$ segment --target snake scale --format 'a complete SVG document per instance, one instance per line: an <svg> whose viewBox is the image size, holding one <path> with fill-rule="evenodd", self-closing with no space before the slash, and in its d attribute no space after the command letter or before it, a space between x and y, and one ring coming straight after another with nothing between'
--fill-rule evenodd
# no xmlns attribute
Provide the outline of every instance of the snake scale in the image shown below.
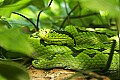
<svg viewBox="0 0 120 80"><path fill-rule="evenodd" d="M32 57L35 59L32 62L32 64L35 68L44 69L60 68L76 70L83 69L83 70L98 69L104 69L107 63L110 51L111 50L112 40L108 39L111 38L107 35L101 33L97 33L93 31L84 30L82 31L78 28L76 28L76 26L69 25L64 28L64 31L60 31L49 29L41 29L30 36L29 41L34 48L35 50L35 52ZM117 52L115 52L113 56L113 57L109 70L116 70L118 69L119 61L119 56ZM115 49L117 49L116 47Z"/></svg>

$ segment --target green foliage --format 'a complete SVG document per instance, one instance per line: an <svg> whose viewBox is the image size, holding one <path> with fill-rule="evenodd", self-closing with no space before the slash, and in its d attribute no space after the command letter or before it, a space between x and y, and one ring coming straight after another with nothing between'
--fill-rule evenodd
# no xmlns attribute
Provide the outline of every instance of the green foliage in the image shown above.
<svg viewBox="0 0 120 80"><path fill-rule="evenodd" d="M6 62L0 61L0 80L30 80L29 75L26 69L24 69L26 68L21 65L17 63L13 62Z"/></svg>
<svg viewBox="0 0 120 80"><path fill-rule="evenodd" d="M0 80L8 80L6 78L1 75L0 76Z"/></svg>
<svg viewBox="0 0 120 80"><path fill-rule="evenodd" d="M32 0L30 4L37 7L37 8L42 9L45 7L45 4L43 0Z"/></svg>
<svg viewBox="0 0 120 80"><path fill-rule="evenodd" d="M88 27L91 23L104 25L105 24L110 24L109 21L109 17L110 19L109 15L101 16L101 12L99 9L97 12L92 10L90 6L88 9L86 4L86 6L81 6L82 2L84 5L84 1L80 1L80 4L79 2L74 0L73 2L72 0L72 2L68 0L68 1L66 0L66 5L67 5L65 8L65 3L63 1L59 1L57 0L53 1L50 7L46 9L47 5L49 2L49 0L43 0L45 1L41 0L36 1L34 0L35 1L32 0L28 5L30 6L23 8L25 9L18 10L19 12L23 14L29 18L34 22L36 23L36 17L38 16L36 16L40 10L45 10L41 13L40 20L40 24L42 24L38 27L47 28L52 28L59 29L59 27L64 28L64 26L71 24L74 25ZM13 23L17 25L19 25L30 26L31 28L31 23L26 22L22 17L17 20L18 18L13 15L11 16L14 17L14 20L12 17L12 20L10 18L10 22L11 20L13 22L11 23L13 26ZM70 18L65 21L64 20L65 17L68 17L68 14L66 13L70 13L69 16ZM67 10L69 12L66 12L66 8ZM74 6L75 8L73 11ZM37 1L37 5L36 3ZM14 9L13 11L15 11ZM100 15L99 13L100 11Z"/></svg>
<svg viewBox="0 0 120 80"><path fill-rule="evenodd" d="M79 0L82 4L83 6L88 8L91 9L99 11L102 10L100 11L104 11L108 14L114 17L116 17L116 15L120 13L120 8L119 10L120 5L119 7L119 1L117 0L91 0L93 1L89 0ZM103 15L104 15L104 14L103 13Z"/></svg>
<svg viewBox="0 0 120 80"><path fill-rule="evenodd" d="M73 48L79 49L84 47L87 48L92 48L96 49L101 48L107 49L102 52L105 53L109 53L110 49L111 43L110 44L104 43L106 44L100 44L103 42L109 40L107 41L114 39L119 40L115 37L117 36L117 32L115 26L111 26L111 24L110 19L117 18L117 21L113 21L113 24L117 22L117 26L120 33L120 27L119 29L120 23L120 16L119 18L120 13L119 4L119 0L53 0L53 1L49 8L47 8L48 4L50 0L0 0L0 47L4 48L6 50L4 51L0 49L0 60L2 58L1 57L5 57L4 54L8 56L12 56L8 58L11 58L15 56L20 57L21 57L20 53L22 53L29 56L34 55L31 57L36 58L38 58L38 56L45 57L51 60L41 59L42 63L43 64L38 67L44 67L48 68L47 64L48 65L51 65L51 68L55 67L55 64L53 67L52 64L56 62L58 67L59 66L64 67L72 65L71 66L76 69L78 65L74 58L71 55L72 51L67 47L63 46L46 46L46 47L41 44L40 43L39 39L32 38L32 39L27 40L28 37L29 36L21 32L21 28L25 26L29 27L32 33L34 26L29 22L22 17L18 15L14 14L11 15L12 12L18 12L23 14L29 18L29 19L35 23L36 23L37 19L36 19L38 14L40 10L45 10L41 13L40 18L40 23L39 28L53 28L59 30L63 30L66 25L75 25L79 26L77 28L81 31L83 31L83 32L80 33L76 31L75 27L70 29L66 28L65 31L72 32L73 35L78 37L75 38L78 43L76 47ZM17 68L21 70L21 74L17 75L26 74L25 72L18 67L20 66L14 66L15 62L10 65L10 63L3 64L3 62L0 62L0 65L4 65L8 68L10 66L15 67L15 71ZM118 59L118 55L114 55L115 57L112 63L111 69L115 68L119 68L113 65L119 64L117 63ZM94 50L87 50L82 52L87 53L79 56L81 57L82 56L86 56L86 54L91 53L99 53ZM1 71L0 74L0 80L4 80L8 79L8 77L1 74ZM84 29L85 30L90 28L87 27L94 27L91 29L95 31L89 31L86 33L84 33ZM62 54L67 52L69 52L69 54L63 55L55 55L59 53ZM116 54L119 49L119 46L117 42L116 52ZM103 34L96 34L96 32L101 33L105 33ZM90 65L94 65L91 60ZM96 55L97 59L100 55ZM0 69L3 69L3 67L0 66ZM110 37L105 37L107 36L104 34L106 34ZM111 29L115 27L115 30ZM102 42L100 43L96 42L98 41ZM35 54L33 48L35 48ZM76 63L74 64L71 65L71 63ZM29 79L25 78L24 79L28 80ZM81 35L82 36L77 36L77 35ZM85 63L83 62L82 66ZM91 46L87 45L91 44ZM8 50L7 55L6 53ZM16 72L14 75L17 74ZM50 55L53 54L53 56ZM92 35L91 37L89 36ZM80 43L81 45L78 44ZM33 47L30 46L32 45ZM5 74L7 73L6 71ZM18 76L13 76L16 77Z"/></svg>
<svg viewBox="0 0 120 80"><path fill-rule="evenodd" d="M0 16L4 16L9 17L11 13L12 12L21 8L25 7L27 4L28 3L32 0L25 0L27 1L21 0L11 0L13 1L9 0L4 0L2 4L1 6L0 4L0 9L1 13L0 11Z"/></svg>
<svg viewBox="0 0 120 80"><path fill-rule="evenodd" d="M19 52L24 54L31 55L32 51L33 53L33 48L31 47L27 41L28 40L24 38L26 38L26 36L22 34L20 30L17 28L15 28L8 30L4 28L0 28L0 46L7 50L15 52Z"/></svg>

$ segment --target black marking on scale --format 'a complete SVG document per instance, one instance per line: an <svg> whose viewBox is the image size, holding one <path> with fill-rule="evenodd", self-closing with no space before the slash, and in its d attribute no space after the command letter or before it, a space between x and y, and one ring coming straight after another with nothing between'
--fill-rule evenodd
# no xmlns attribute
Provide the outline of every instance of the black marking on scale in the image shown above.
<svg viewBox="0 0 120 80"><path fill-rule="evenodd" d="M76 50L74 47L69 47L73 52L74 53L70 55L73 55L75 57L85 50L85 49Z"/></svg>
<svg viewBox="0 0 120 80"><path fill-rule="evenodd" d="M45 43L43 39L40 39L40 43L44 45L46 47L48 44Z"/></svg>

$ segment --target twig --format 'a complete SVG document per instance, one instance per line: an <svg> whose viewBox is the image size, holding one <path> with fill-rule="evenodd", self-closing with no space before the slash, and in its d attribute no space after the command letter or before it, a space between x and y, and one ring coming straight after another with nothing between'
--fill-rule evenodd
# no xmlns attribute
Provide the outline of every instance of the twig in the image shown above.
<svg viewBox="0 0 120 80"><path fill-rule="evenodd" d="M21 14L16 12L11 12L13 13L21 16L26 19L34 26L37 31L39 30L38 26L40 14L45 10L41 10L38 15L37 18L37 24L35 26L35 22L34 24L30 19L25 16ZM50 6L53 0L50 0L50 4L49 2L48 7Z"/></svg>
<svg viewBox="0 0 120 80"><path fill-rule="evenodd" d="M84 18L89 16L98 15L100 13L92 13L90 14L83 15L77 16L70 16L70 19L75 19L80 18Z"/></svg>
<svg viewBox="0 0 120 80"><path fill-rule="evenodd" d="M38 25L39 27L39 20L40 14L45 10L41 10L38 15L37 18L37 29L36 27L37 31L39 30ZM50 0L49 4L48 5L49 8L53 0Z"/></svg>
<svg viewBox="0 0 120 80"><path fill-rule="evenodd" d="M11 12L20 16L21 16L27 20L37 29L37 27L30 19L25 16L21 14L16 12Z"/></svg>
<svg viewBox="0 0 120 80"><path fill-rule="evenodd" d="M68 23L70 23L70 19L69 16L70 16L67 8L66 1L67 0L63 0L65 4L65 9L68 16L67 19L68 19Z"/></svg>
<svg viewBox="0 0 120 80"><path fill-rule="evenodd" d="M114 52L114 49L116 45L116 40L113 40L113 45L112 43L111 49L108 60L106 66L104 70L102 70L102 72L106 72L110 67L112 60Z"/></svg>
<svg viewBox="0 0 120 80"><path fill-rule="evenodd" d="M87 27L86 23L83 22L85 21L81 19L83 18L79 18L80 21L83 26ZM80 14L81 16L82 10L81 12L82 9L80 5L80 2L78 1Z"/></svg>
<svg viewBox="0 0 120 80"><path fill-rule="evenodd" d="M74 7L68 14L61 25L60 28L61 29L66 21L68 17L68 15L69 17L71 13L77 8L79 4L75 5Z"/></svg>

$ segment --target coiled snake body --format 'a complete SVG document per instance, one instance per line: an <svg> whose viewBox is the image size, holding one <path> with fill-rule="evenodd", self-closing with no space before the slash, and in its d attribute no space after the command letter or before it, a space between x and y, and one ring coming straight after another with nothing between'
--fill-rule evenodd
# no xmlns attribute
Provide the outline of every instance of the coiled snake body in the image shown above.
<svg viewBox="0 0 120 80"><path fill-rule="evenodd" d="M66 26L64 30L65 31L57 31L49 29L42 29L32 35L29 40L32 45L35 49L36 53L33 54L34 61L33 59L32 64L35 68L44 69L49 69L57 67L63 68L76 70L83 69L101 69L105 68L106 65L108 60L109 54L111 47L112 43L109 39L107 35L94 32L90 31L81 31L76 29L75 26ZM110 66L109 70L117 70L118 68L119 62L119 58L117 53L114 53L111 65Z"/></svg>

